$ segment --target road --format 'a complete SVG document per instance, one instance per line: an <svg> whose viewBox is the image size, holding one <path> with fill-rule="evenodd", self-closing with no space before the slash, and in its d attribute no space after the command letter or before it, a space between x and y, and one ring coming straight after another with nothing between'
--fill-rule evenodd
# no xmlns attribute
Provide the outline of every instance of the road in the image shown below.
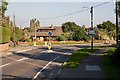
<svg viewBox="0 0 120 80"><path fill-rule="evenodd" d="M14 53L8 56L4 57L2 57L2 65L0 66L2 69L2 80L8 80L6 79L11 80L40 80L49 79L47 80L55 78L56 74L59 73L59 70L61 66L64 62L68 60L70 54L71 54L76 50L80 49L81 48L85 48L89 46L85 45L65 45L67 46L63 45L65 46L53 46L52 48L53 52L45 52L47 51L47 47L38 47L35 49L29 51L18 53Z"/></svg>

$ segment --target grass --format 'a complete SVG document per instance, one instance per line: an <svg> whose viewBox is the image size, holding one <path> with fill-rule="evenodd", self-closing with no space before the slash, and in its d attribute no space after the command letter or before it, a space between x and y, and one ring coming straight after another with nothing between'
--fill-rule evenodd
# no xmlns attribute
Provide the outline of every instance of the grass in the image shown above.
<svg viewBox="0 0 120 80"><path fill-rule="evenodd" d="M90 49L86 48L88 49L83 49L75 51L70 57L68 61L63 64L63 68L70 68L74 69L78 67L80 65L81 61L82 60L88 56L90 53L91 55L91 49Z"/></svg>
<svg viewBox="0 0 120 80"><path fill-rule="evenodd" d="M49 42L53 45L57 45L60 44L58 45L70 44L82 44L86 42L80 41L64 41L60 42L56 41L51 41L53 42ZM44 42L38 42L35 44L40 45L44 45L46 43ZM33 46L34 43L31 43L28 45Z"/></svg>
<svg viewBox="0 0 120 80"><path fill-rule="evenodd" d="M111 59L110 56L111 55L115 52L115 48L111 49L107 51L107 55L104 56L102 62L103 67L105 72L106 78L108 80L120 80L120 67L114 64Z"/></svg>

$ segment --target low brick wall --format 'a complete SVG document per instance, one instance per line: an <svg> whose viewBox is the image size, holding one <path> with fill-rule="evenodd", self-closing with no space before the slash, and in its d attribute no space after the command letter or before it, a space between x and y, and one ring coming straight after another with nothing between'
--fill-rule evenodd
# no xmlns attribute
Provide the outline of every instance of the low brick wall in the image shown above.
<svg viewBox="0 0 120 80"><path fill-rule="evenodd" d="M0 44L0 52L7 51L9 48L9 43L5 43L7 44Z"/></svg>

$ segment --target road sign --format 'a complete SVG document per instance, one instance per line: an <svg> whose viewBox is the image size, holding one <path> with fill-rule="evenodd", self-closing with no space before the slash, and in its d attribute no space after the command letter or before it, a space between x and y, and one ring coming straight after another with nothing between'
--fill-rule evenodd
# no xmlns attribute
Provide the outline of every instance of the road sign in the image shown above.
<svg viewBox="0 0 120 80"><path fill-rule="evenodd" d="M48 32L48 36L51 36L52 34L52 32Z"/></svg>
<svg viewBox="0 0 120 80"><path fill-rule="evenodd" d="M50 51L51 47L51 43L48 43L48 48Z"/></svg>
<svg viewBox="0 0 120 80"><path fill-rule="evenodd" d="M89 30L89 35L91 36L95 35L95 31L93 30Z"/></svg>

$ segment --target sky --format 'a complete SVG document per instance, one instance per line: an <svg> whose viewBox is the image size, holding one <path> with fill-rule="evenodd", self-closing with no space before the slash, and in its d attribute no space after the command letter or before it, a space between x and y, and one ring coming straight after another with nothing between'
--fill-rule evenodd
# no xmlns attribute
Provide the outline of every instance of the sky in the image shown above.
<svg viewBox="0 0 120 80"><path fill-rule="evenodd" d="M19 3L19 0L16 1L12 0L10 2L9 0L8 10L6 12L6 16L10 16L12 22L14 13L16 17L16 25L19 26L21 25L24 29L24 27L29 27L29 21L34 18L38 18L36 19L40 20L40 25L43 26L50 26L52 23L55 26L61 26L63 22L64 23L69 21L74 22L79 25L81 26L84 25L88 27L90 26L90 10L88 10L71 15L66 16L62 17L55 18L49 19L42 19L45 18L54 17L63 15L76 12L79 11L84 10L91 7L91 6L95 6L104 3L103 1L101 2L92 2L92 0L89 0L89 2L85 2L81 1L82 2L77 2L77 0L75 0L73 3L72 0L68 1L69 0L64 0L67 2L54 2L54 0L53 0L50 2L48 2L45 0L46 2L39 1L35 0L26 1L28 0L21 1ZM103 22L104 21L111 20L109 21L115 22L115 10L114 12L115 7L115 3L113 2L109 2L109 3L102 5L98 7L94 8L94 26L98 24Z"/></svg>

